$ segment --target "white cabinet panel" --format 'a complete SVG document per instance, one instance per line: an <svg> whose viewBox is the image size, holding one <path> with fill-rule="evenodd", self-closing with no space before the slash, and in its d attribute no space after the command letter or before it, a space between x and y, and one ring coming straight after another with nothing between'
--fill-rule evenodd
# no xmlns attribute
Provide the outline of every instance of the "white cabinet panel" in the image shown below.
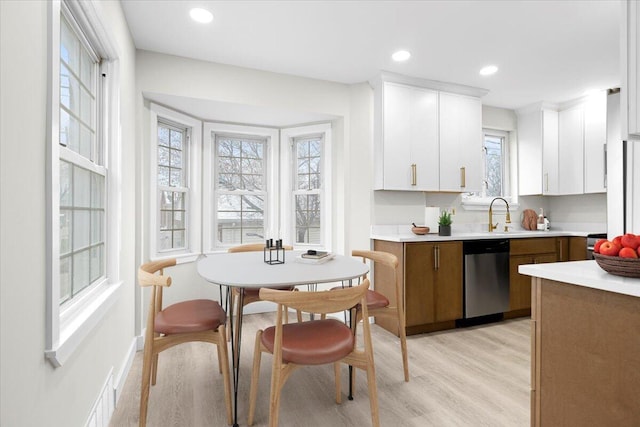
<svg viewBox="0 0 640 427"><path fill-rule="evenodd" d="M436 91L391 83L384 83L382 107L383 116L382 141L383 148L382 153L382 189L395 190L438 191L438 185L438 95Z"/></svg>
<svg viewBox="0 0 640 427"><path fill-rule="evenodd" d="M482 111L481 102L479 98L441 92L440 97L440 191L464 192L471 191L480 191L482 186Z"/></svg>
<svg viewBox="0 0 640 427"><path fill-rule="evenodd" d="M640 6L636 0L626 0L622 2L621 31L621 103L622 107L621 111L622 139L627 140L640 138L640 69L638 63L640 56Z"/></svg>
<svg viewBox="0 0 640 427"><path fill-rule="evenodd" d="M539 107L518 112L518 159L519 195L558 194L558 112L553 109Z"/></svg>
<svg viewBox="0 0 640 427"><path fill-rule="evenodd" d="M574 194L582 194L584 190L584 116L583 105L581 104L571 108L563 110L559 112L559 138L558 161L558 184L559 194L565 195Z"/></svg>
<svg viewBox="0 0 640 427"><path fill-rule="evenodd" d="M546 195L553 195L558 194L560 189L559 184L559 116L557 111L545 109L542 111L543 155L543 189L542 193Z"/></svg>
<svg viewBox="0 0 640 427"><path fill-rule="evenodd" d="M605 164L606 160L607 136L607 91L601 91L588 97L584 105L584 193L601 193L606 192L606 168Z"/></svg>

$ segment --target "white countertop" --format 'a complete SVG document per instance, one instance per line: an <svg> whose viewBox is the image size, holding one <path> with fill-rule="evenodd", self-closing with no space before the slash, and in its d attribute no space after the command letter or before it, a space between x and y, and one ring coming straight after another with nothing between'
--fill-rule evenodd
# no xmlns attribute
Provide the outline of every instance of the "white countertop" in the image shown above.
<svg viewBox="0 0 640 427"><path fill-rule="evenodd" d="M440 236L436 233L431 233L424 235L415 235L409 230L397 229L386 229L372 230L370 238L376 240L380 240L396 242L420 242L443 241L475 240L488 239L508 239L521 238L544 237L585 237L590 233L582 231L536 231L520 230L505 232L475 232L463 231L459 232L453 231L451 236Z"/></svg>
<svg viewBox="0 0 640 427"><path fill-rule="evenodd" d="M521 265L518 269L519 273L535 277L597 289L631 296L640 297L640 279L622 277L610 274L601 269L595 261L575 261L571 262L548 263Z"/></svg>

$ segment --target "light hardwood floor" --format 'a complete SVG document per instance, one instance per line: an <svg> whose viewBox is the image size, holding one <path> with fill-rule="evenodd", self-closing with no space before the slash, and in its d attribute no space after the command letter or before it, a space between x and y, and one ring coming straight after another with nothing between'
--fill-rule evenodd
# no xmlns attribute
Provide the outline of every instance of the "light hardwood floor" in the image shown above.
<svg viewBox="0 0 640 427"><path fill-rule="evenodd" d="M517 319L486 325L408 337L409 357L411 380L404 383L399 343L397 337L374 325L372 329L381 422L382 426L398 427L405 426L425 427L468 426L514 427L530 425L530 319ZM226 426L222 390L222 377L218 374L215 346L192 342L166 351L160 355L157 384L151 388L147 426L151 427ZM281 405L280 426L287 427L365 426L371 424L365 372L358 371L354 401L347 401L347 372L345 366L342 377L343 403L337 406L334 400L333 370L331 366L304 368L295 372L284 386ZM273 314L255 314L245 316L242 345L238 415L238 424L246 426L251 368L255 331L273 323ZM140 383L142 356L138 353L119 400L110 425L114 427L138 425ZM271 356L263 355L255 426L268 426L268 402Z"/></svg>

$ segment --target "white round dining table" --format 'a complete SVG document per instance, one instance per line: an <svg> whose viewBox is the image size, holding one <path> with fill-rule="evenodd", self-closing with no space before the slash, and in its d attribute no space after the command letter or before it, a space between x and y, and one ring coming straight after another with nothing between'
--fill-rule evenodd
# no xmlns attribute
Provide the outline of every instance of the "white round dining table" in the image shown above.
<svg viewBox="0 0 640 427"><path fill-rule="evenodd" d="M285 251L283 264L269 264L264 261L264 253L260 251L250 252L218 253L200 258L196 263L197 273L209 282L221 286L247 289L283 287L299 285L316 285L321 283L346 282L350 285L353 280L361 277L369 272L369 267L359 259L341 255L331 254L332 258L321 263L303 262L297 259L305 251ZM243 292L239 292L238 317L234 323L233 314L229 314L232 358L234 406L233 411L233 426L238 427L238 390L240 366L240 355L242 331L243 303ZM237 336L233 331L237 327ZM349 395L351 400L351 387ZM227 292L228 298L231 292Z"/></svg>

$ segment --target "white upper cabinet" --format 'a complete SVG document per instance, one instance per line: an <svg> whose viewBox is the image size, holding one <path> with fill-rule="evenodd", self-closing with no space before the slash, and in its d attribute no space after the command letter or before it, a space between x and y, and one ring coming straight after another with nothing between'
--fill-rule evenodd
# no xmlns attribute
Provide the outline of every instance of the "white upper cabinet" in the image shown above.
<svg viewBox="0 0 640 427"><path fill-rule="evenodd" d="M552 195L558 193L558 112L541 104L527 109L518 111L518 159L519 195L534 195L547 194Z"/></svg>
<svg viewBox="0 0 640 427"><path fill-rule="evenodd" d="M562 195L580 194L584 193L584 112L583 105L579 104L570 108L559 111L558 166L558 193Z"/></svg>
<svg viewBox="0 0 640 427"><path fill-rule="evenodd" d="M439 82L434 82L397 75L385 74L371 83L374 88L374 190L383 190L467 192L480 190L482 181L482 108L479 96L487 91ZM455 94L447 91L459 89L462 94Z"/></svg>
<svg viewBox="0 0 640 427"><path fill-rule="evenodd" d="M381 122L383 139L382 154L382 174L380 188L398 190L437 191L439 183L438 140L438 95L436 91L386 82L382 93L383 103Z"/></svg>
<svg viewBox="0 0 640 427"><path fill-rule="evenodd" d="M584 193L601 193L606 192L607 130L607 91L601 91L588 97L585 102L584 107ZM613 126L619 123L612 123Z"/></svg>
<svg viewBox="0 0 640 427"><path fill-rule="evenodd" d="M482 108L480 98L448 93L440 92L440 191L458 192L482 191Z"/></svg>
<svg viewBox="0 0 640 427"><path fill-rule="evenodd" d="M622 140L636 139L640 138L640 68L638 64L640 60L640 5L634 0L626 0L622 2L621 31L621 107L621 118L622 134Z"/></svg>

